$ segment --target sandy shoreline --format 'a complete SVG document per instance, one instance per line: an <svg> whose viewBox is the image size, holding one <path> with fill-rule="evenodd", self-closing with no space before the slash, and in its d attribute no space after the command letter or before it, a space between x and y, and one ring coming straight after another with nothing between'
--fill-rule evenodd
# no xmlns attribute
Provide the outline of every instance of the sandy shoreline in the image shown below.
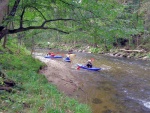
<svg viewBox="0 0 150 113"><path fill-rule="evenodd" d="M39 73L45 75L45 76L49 82L57 86L58 90L59 90L65 94L69 96L70 94L70 97L73 93L74 92L78 89L78 82L76 77L74 76L73 75L70 70L65 64L65 62L60 61L53 59L55 60L51 59L47 59L42 56L36 56L35 54L35 58L38 59L46 64L47 66L40 70Z"/></svg>

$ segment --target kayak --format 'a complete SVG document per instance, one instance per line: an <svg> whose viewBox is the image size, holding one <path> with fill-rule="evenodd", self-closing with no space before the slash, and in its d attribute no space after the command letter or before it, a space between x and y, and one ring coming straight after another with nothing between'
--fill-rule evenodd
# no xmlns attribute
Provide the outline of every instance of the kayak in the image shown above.
<svg viewBox="0 0 150 113"><path fill-rule="evenodd" d="M86 66L81 64L77 64L80 68L93 71L97 71L101 70L101 68L97 68L95 67L89 68Z"/></svg>
<svg viewBox="0 0 150 113"><path fill-rule="evenodd" d="M69 62L71 62L71 60L67 58L64 58L64 61Z"/></svg>
<svg viewBox="0 0 150 113"><path fill-rule="evenodd" d="M45 56L45 58L62 58L62 56L56 55L54 56Z"/></svg>

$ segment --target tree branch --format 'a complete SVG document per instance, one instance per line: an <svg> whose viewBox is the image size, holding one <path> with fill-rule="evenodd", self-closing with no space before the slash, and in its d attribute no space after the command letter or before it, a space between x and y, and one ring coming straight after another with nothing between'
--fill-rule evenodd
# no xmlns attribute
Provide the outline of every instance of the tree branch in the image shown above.
<svg viewBox="0 0 150 113"><path fill-rule="evenodd" d="M16 0L14 5L9 15L7 16L15 16L16 11L20 2L20 0Z"/></svg>
<svg viewBox="0 0 150 113"><path fill-rule="evenodd" d="M0 40L7 34L12 34L24 31L27 31L33 29L49 29L61 32L62 33L68 34L70 33L56 28L44 27L44 25L48 22L57 21L61 20L62 21L67 21L71 20L76 21L73 19L64 19L62 18L58 19L48 20L44 21L42 25L40 26L32 26L24 28L23 27L23 17L25 9L24 9L21 15L20 26L20 28L11 30L7 29L5 29L1 31L0 32Z"/></svg>
<svg viewBox="0 0 150 113"><path fill-rule="evenodd" d="M47 27L39 26L29 26L31 27L21 28L11 30L5 29L4 30L0 32L0 41L5 35L10 34L14 34L20 32L26 31L34 29L45 29L43 30L49 29L61 32L62 33L68 34L72 31L68 32L64 31L60 29Z"/></svg>
<svg viewBox="0 0 150 113"><path fill-rule="evenodd" d="M34 8L36 10L41 14L45 21L46 20L47 20L40 10L38 8L31 6L26 6L29 7Z"/></svg>
<svg viewBox="0 0 150 113"><path fill-rule="evenodd" d="M20 0L16 0L12 9L5 20L3 21L6 21L6 25L5 25L6 27L9 22L9 18L11 17L14 17L15 15L20 2Z"/></svg>
<svg viewBox="0 0 150 113"><path fill-rule="evenodd" d="M57 21L61 20L62 21L70 21L68 20L76 21L73 19L67 19L59 18L57 19L47 20L43 22L42 26L41 24L42 28L47 22Z"/></svg>
<svg viewBox="0 0 150 113"><path fill-rule="evenodd" d="M10 30L8 30L8 34L12 34L16 33L30 30L35 29L45 29L43 30L48 29L49 29L61 32L67 34L68 34L70 33L56 28L45 27L41 26L29 26L31 27L21 28Z"/></svg>
<svg viewBox="0 0 150 113"><path fill-rule="evenodd" d="M23 26L23 17L25 12L25 8L24 6L22 13L20 17L20 28L24 27Z"/></svg>

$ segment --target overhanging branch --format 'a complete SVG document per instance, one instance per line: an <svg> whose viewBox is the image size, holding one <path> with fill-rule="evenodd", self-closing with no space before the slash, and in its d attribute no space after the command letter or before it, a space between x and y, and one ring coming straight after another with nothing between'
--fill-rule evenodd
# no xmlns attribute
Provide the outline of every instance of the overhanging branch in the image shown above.
<svg viewBox="0 0 150 113"><path fill-rule="evenodd" d="M43 30L48 29L49 29L61 32L62 33L68 34L70 33L56 28L45 27L39 26L29 26L31 27L21 28L20 28L12 30L8 30L8 34L12 34L16 33L30 30L35 29L45 29Z"/></svg>
<svg viewBox="0 0 150 113"><path fill-rule="evenodd" d="M42 25L41 24L42 28L46 23L54 21L71 21L69 20L74 21L76 20L72 19L66 19L61 18L57 19L53 19L44 21Z"/></svg>
<svg viewBox="0 0 150 113"><path fill-rule="evenodd" d="M60 30L62 29L48 27L38 26L29 26L31 27L22 28L24 27L20 28L11 30L7 29L5 29L1 31L0 32L0 41L5 35L10 34L14 34L19 32L28 31L34 29L45 29L43 30L49 29L57 31L63 33L68 34L72 31L67 32L67 31Z"/></svg>

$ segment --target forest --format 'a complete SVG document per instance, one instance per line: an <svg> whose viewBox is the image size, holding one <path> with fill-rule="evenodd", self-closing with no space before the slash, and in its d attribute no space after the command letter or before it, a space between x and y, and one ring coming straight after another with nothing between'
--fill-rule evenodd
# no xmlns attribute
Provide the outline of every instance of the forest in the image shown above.
<svg viewBox="0 0 150 113"><path fill-rule="evenodd" d="M11 33L17 35L20 39L28 41L27 44L32 45L28 43L30 43L31 38L35 37L36 45L42 46L47 45L47 42L56 43L54 42L61 43L70 43L75 45L73 46L78 46L79 41L83 44L88 44L94 48L99 47L103 50L109 50L113 48L120 47L125 47L128 49L144 49L145 51L149 51L149 19L149 1L147 0L96 0L92 1L88 0L78 0L74 1L68 0L51 0L43 2L39 0L35 0L23 1L19 0L13 1L9 1L9 5L7 0L5 2L2 0L0 4L4 7L1 11L1 27L0 38L1 40L6 37L12 37ZM3 46L5 46L6 40L3 42Z"/></svg>
<svg viewBox="0 0 150 113"><path fill-rule="evenodd" d="M132 58L150 59L150 0L0 0L0 94L1 95L0 103L3 104L0 108L0 110L9 112L10 105L15 112L22 111L24 107L28 112L33 103L36 104L32 112L36 112L38 108L40 111L46 110L50 112L61 112L58 110L63 109L62 112L72 113L73 111L77 113L87 113L91 111L88 106L80 104L79 105L77 101L66 98L64 100L60 97L63 96L56 91L55 87L47 85L49 84L44 85L46 82L45 78L40 76L36 73L44 64L32 58L32 57L29 51L33 52L37 48L44 48L48 49L55 48L66 51L71 50L75 50L78 52L84 52L97 53L101 54L108 53L111 55ZM43 107L43 103L47 102L47 95L43 94L49 94L56 99L55 92L59 99L54 100L56 102L51 109L49 108ZM32 79L28 82L33 82L35 89L33 90L29 88L25 95L24 93L25 89L27 89L29 85L22 86L22 84L25 80L29 79L31 75L34 75ZM40 94L36 95L33 95L40 90L45 97L42 104L42 101L39 104L33 102L38 98L42 98ZM28 98L30 92L35 98L30 100L22 99L21 96L25 96L25 98ZM51 88L55 94L50 94L47 90L42 91L43 88L47 89ZM36 86L40 81L41 89L38 89ZM22 72L23 78L18 75ZM23 60L24 58L28 60L25 63ZM17 99L18 94L22 95ZM19 63L23 61L24 65ZM11 96L10 92L15 94ZM61 107L59 106L59 102L61 102ZM27 66L32 63L32 66ZM5 108L6 104L9 106ZM53 107L57 105L57 108ZM18 84L16 87L16 82ZM9 85L12 87L7 87ZM6 92L1 92L1 90ZM15 88L11 88L15 86ZM81 112L79 111L84 110Z"/></svg>

